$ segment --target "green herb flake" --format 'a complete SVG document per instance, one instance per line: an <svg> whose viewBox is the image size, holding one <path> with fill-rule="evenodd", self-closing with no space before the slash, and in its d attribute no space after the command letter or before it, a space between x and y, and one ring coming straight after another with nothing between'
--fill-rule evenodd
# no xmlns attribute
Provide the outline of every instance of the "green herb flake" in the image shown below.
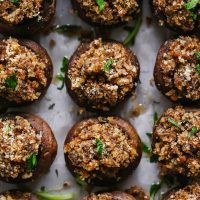
<svg viewBox="0 0 200 200"><path fill-rule="evenodd" d="M154 112L154 117L153 115L154 122L154 126L157 124L158 120L158 113L156 112Z"/></svg>
<svg viewBox="0 0 200 200"><path fill-rule="evenodd" d="M11 130L11 128L9 124L5 124L2 130L3 130L4 133L8 134Z"/></svg>
<svg viewBox="0 0 200 200"><path fill-rule="evenodd" d="M103 71L105 72L109 72L111 67L114 62L112 59L111 59L107 60L108 61L104 64Z"/></svg>
<svg viewBox="0 0 200 200"><path fill-rule="evenodd" d="M33 171L37 165L37 157L36 153L33 153L28 159L27 165L28 163L28 169L29 171Z"/></svg>
<svg viewBox="0 0 200 200"><path fill-rule="evenodd" d="M146 134L151 140L152 138L152 133L148 132Z"/></svg>
<svg viewBox="0 0 200 200"><path fill-rule="evenodd" d="M5 83L7 87L14 89L15 89L17 85L17 81L16 74L13 74L11 75L5 79Z"/></svg>
<svg viewBox="0 0 200 200"><path fill-rule="evenodd" d="M197 5L199 2L199 0L190 0L189 2L185 3L185 8L188 10L194 9Z"/></svg>
<svg viewBox="0 0 200 200"><path fill-rule="evenodd" d="M141 16L136 19L138 20L136 20L134 25L130 31L130 29L131 28L126 28L127 31L129 29L129 35L126 37L123 43L123 44L127 46L128 45L134 44L135 40L136 37L140 29L142 22L142 18Z"/></svg>
<svg viewBox="0 0 200 200"><path fill-rule="evenodd" d="M142 146L142 150L145 154L146 153L150 154L151 152L151 148L147 146L149 145L145 144L142 140L141 144Z"/></svg>
<svg viewBox="0 0 200 200"><path fill-rule="evenodd" d="M189 11L190 15L194 21L195 20L197 19L197 14L193 12Z"/></svg>
<svg viewBox="0 0 200 200"><path fill-rule="evenodd" d="M57 80L61 81L61 86L57 87L58 90L62 90L64 88L65 78L65 73L66 73L69 62L69 59L66 57L64 57L62 61L62 67L60 69L60 74L59 72L56 76Z"/></svg>
<svg viewBox="0 0 200 200"><path fill-rule="evenodd" d="M99 155L101 155L103 152L103 143L100 139L96 139L96 150Z"/></svg>
<svg viewBox="0 0 200 200"><path fill-rule="evenodd" d="M103 11L105 7L105 1L103 0L96 0L97 5L98 4L100 12L101 11Z"/></svg>
<svg viewBox="0 0 200 200"><path fill-rule="evenodd" d="M63 33L68 34L80 31L82 30L82 27L80 26L67 24L65 25L63 25L59 26L61 25L56 26L54 30L58 32L59 33Z"/></svg>
<svg viewBox="0 0 200 200"><path fill-rule="evenodd" d="M150 192L150 196L151 200L155 200L155 197L157 193L161 188L162 184L161 182L157 182L159 183L155 183L151 185Z"/></svg>
<svg viewBox="0 0 200 200"><path fill-rule="evenodd" d="M75 195L75 193L71 192L69 192L65 194L61 194L57 193L59 194L54 194L51 192L37 191L39 192L35 192L35 195L39 198L45 200L70 200L74 199Z"/></svg>
<svg viewBox="0 0 200 200"><path fill-rule="evenodd" d="M195 53L198 63L196 66L196 70L199 75L200 75L200 52L195 52Z"/></svg>
<svg viewBox="0 0 200 200"><path fill-rule="evenodd" d="M174 126L178 128L181 128L179 124L173 119L171 118L169 118L166 120Z"/></svg>
<svg viewBox="0 0 200 200"><path fill-rule="evenodd" d="M158 157L154 154L152 154L150 158L150 163L156 163L158 161Z"/></svg>
<svg viewBox="0 0 200 200"><path fill-rule="evenodd" d="M197 132L198 134L198 130L197 127L193 126L195 127L192 127L191 131L189 133L189 138L190 138L196 134Z"/></svg>
<svg viewBox="0 0 200 200"><path fill-rule="evenodd" d="M78 175L76 178L76 183L81 186L87 186L87 185L86 181L82 180Z"/></svg>
<svg viewBox="0 0 200 200"><path fill-rule="evenodd" d="M19 0L11 0L11 3L16 4L20 3L19 2Z"/></svg>

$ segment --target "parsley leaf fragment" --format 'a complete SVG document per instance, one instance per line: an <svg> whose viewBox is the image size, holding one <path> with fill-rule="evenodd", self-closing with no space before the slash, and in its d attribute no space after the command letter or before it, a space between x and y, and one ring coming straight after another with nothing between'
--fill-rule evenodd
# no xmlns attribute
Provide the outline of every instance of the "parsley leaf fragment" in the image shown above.
<svg viewBox="0 0 200 200"><path fill-rule="evenodd" d="M87 186L87 183L78 176L76 178L76 183L81 186Z"/></svg>
<svg viewBox="0 0 200 200"><path fill-rule="evenodd" d="M192 127L191 131L189 133L189 138L190 138L196 134L197 132L198 134L198 130L196 126L195 126L193 127Z"/></svg>
<svg viewBox="0 0 200 200"><path fill-rule="evenodd" d="M17 81L16 74L13 74L11 75L5 79L5 83L7 87L14 89L15 89L17 85Z"/></svg>
<svg viewBox="0 0 200 200"><path fill-rule="evenodd" d="M151 152L151 148L146 145L148 144L145 144L142 140L141 144L142 146L142 150L145 154L146 153L150 154Z"/></svg>
<svg viewBox="0 0 200 200"><path fill-rule="evenodd" d="M185 8L188 10L194 9L197 5L199 2L199 0L190 0L189 2L185 3Z"/></svg>
<svg viewBox="0 0 200 200"><path fill-rule="evenodd" d="M97 5L98 4L100 12L101 11L103 11L105 7L105 1L103 0L96 0Z"/></svg>
<svg viewBox="0 0 200 200"><path fill-rule="evenodd" d="M151 200L155 200L155 197L157 193L161 188L162 184L161 182L157 182L159 183L155 183L151 185L150 192L150 196Z"/></svg>
<svg viewBox="0 0 200 200"><path fill-rule="evenodd" d="M198 63L196 66L196 70L200 76L200 52L195 52L195 53Z"/></svg>
<svg viewBox="0 0 200 200"><path fill-rule="evenodd" d="M10 128L9 124L5 124L2 130L3 130L3 133L4 131L7 135L11 130L11 126Z"/></svg>
<svg viewBox="0 0 200 200"><path fill-rule="evenodd" d="M28 169L29 171L33 171L37 165L37 157L36 153L33 153L28 159L27 163L28 165Z"/></svg>
<svg viewBox="0 0 200 200"><path fill-rule="evenodd" d="M180 128L180 125L173 119L169 117L169 118L166 120L174 126L178 128Z"/></svg>
<svg viewBox="0 0 200 200"><path fill-rule="evenodd" d="M19 0L11 0L11 3L15 4L19 3Z"/></svg>
<svg viewBox="0 0 200 200"><path fill-rule="evenodd" d="M103 144L101 140L100 139L96 139L96 150L99 155L101 155L103 152Z"/></svg>
<svg viewBox="0 0 200 200"><path fill-rule="evenodd" d="M111 59L110 59L104 64L103 71L105 72L109 72L111 67L111 65L115 62Z"/></svg>
<svg viewBox="0 0 200 200"><path fill-rule="evenodd" d="M158 119L158 113L156 112L154 112L154 118L153 116L154 120L154 127L157 123Z"/></svg>
<svg viewBox="0 0 200 200"><path fill-rule="evenodd" d="M69 59L66 57L64 57L62 61L62 67L60 69L60 73L58 73L56 77L60 82L61 80L61 84L62 83L60 87L57 87L58 90L62 90L64 87L65 77L65 73L67 70L68 65L69 63Z"/></svg>

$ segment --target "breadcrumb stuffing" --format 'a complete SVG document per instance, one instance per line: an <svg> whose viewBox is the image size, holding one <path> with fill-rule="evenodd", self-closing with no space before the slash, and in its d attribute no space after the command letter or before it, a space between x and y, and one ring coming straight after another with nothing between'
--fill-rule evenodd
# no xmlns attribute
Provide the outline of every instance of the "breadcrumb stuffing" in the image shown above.
<svg viewBox="0 0 200 200"><path fill-rule="evenodd" d="M161 86L166 89L166 94L172 101L176 101L182 99L187 99L192 101L196 100L200 100L200 76L196 68L198 64L197 56L195 54L196 52L200 52L200 41L198 37L192 36L194 37L186 36L182 36L176 39L167 41L161 49L160 52L161 53L160 57L162 62L157 63L160 70L163 82ZM163 47L167 49L166 51L163 51Z"/></svg>
<svg viewBox="0 0 200 200"><path fill-rule="evenodd" d="M4 1L0 1L0 18L8 23L13 24L18 24L23 22L23 21L35 18L38 18L38 20L40 16L40 12L42 8L43 0L28 0L30 1L24 0L20 0L16 2L18 3L12 3L12 1L10 0L2 0Z"/></svg>
<svg viewBox="0 0 200 200"><path fill-rule="evenodd" d="M101 12L98 5L95 0L75 0L73 1L77 2L85 14L87 18L89 18L92 22L96 23L100 23L105 25L116 24L122 22L127 22L133 20L135 14L139 13L140 11L139 1L137 0L115 0L111 1L105 0L105 7Z"/></svg>
<svg viewBox="0 0 200 200"><path fill-rule="evenodd" d="M0 194L0 200L30 200L31 198L31 194L26 192L13 191L9 192L11 191L8 191L2 194Z"/></svg>
<svg viewBox="0 0 200 200"><path fill-rule="evenodd" d="M198 6L195 8L191 10L187 10L185 6L185 3L192 1L190 0L152 0L153 2L153 6L155 15L157 16L158 20L160 26L168 26L174 29L176 29L184 31L184 32L191 31L197 28L200 24L199 17L200 14ZM196 15L196 17L193 16Z"/></svg>
<svg viewBox="0 0 200 200"><path fill-rule="evenodd" d="M19 103L26 101L32 101L37 100L41 95L41 91L47 86L46 67L48 61L46 58L42 58L30 49L25 46L20 45L19 41L17 39L9 38L10 39L0 41L0 96L8 100L9 101L13 101ZM6 81L8 79L15 74L17 80L14 80L16 87L12 88L7 86Z"/></svg>
<svg viewBox="0 0 200 200"><path fill-rule="evenodd" d="M97 119L89 119L81 123L80 127L75 129L71 138L69 142L65 146L64 150L74 167L74 172L79 176L81 180L85 180L88 182L95 178L102 180L104 176L105 177L110 178L114 178L119 181L121 178L119 171L121 168L125 169L131 165L137 159L138 155L134 142L124 130L116 124L112 124L113 117L104 118L100 117ZM97 139L100 140L103 146L101 155L98 151L96 141Z"/></svg>
<svg viewBox="0 0 200 200"><path fill-rule="evenodd" d="M41 138L42 132L38 133L31 125L28 120L20 116L14 116L16 117L2 118L0 120L0 176L5 179L9 179L10 178L14 179L18 178L27 179L32 177L33 173L28 168L28 160L34 152L38 156L39 147L41 142Z"/></svg>
<svg viewBox="0 0 200 200"><path fill-rule="evenodd" d="M167 199L165 200L199 200L200 198L200 187L199 183L194 183L196 184L192 184L187 186L182 189L180 189L176 192L174 194L170 195L171 196Z"/></svg>
<svg viewBox="0 0 200 200"><path fill-rule="evenodd" d="M166 111L160 119L155 128L153 135L153 154L157 156L159 165L161 169L161 175L170 174L179 174L186 177L200 177L200 111L186 111L181 107L177 106L175 109L171 108Z"/></svg>
<svg viewBox="0 0 200 200"><path fill-rule="evenodd" d="M81 50L82 47L76 51L82 51L82 53L78 53L73 59L70 65L68 72L68 78L70 79L71 83L70 89L78 96L78 99L83 105L86 101L86 104L91 105L92 108L107 111L110 109L108 108L115 106L119 102L123 101L128 94L133 93L136 86L139 74L139 64L135 57L122 44L113 42L103 42L102 39L97 39L88 44L84 43L86 50ZM105 71L104 67L109 60L113 61L108 70Z"/></svg>

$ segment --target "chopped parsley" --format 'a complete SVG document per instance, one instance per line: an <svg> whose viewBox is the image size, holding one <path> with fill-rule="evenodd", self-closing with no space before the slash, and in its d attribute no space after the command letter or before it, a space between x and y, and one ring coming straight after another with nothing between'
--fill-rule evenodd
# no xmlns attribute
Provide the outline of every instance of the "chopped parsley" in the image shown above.
<svg viewBox="0 0 200 200"><path fill-rule="evenodd" d="M197 5L199 2L199 0L190 0L189 2L185 3L185 8L188 10L194 9Z"/></svg>
<svg viewBox="0 0 200 200"><path fill-rule="evenodd" d="M149 148L147 144L142 141L141 143L142 147L142 151L145 153L151 154L149 153L151 153L151 149L150 146Z"/></svg>
<svg viewBox="0 0 200 200"><path fill-rule="evenodd" d="M103 70L105 72L109 72L111 67L114 62L112 59L109 59L109 61L108 59L104 65Z"/></svg>
<svg viewBox="0 0 200 200"><path fill-rule="evenodd" d="M105 1L103 0L96 0L97 5L98 4L100 12L101 11L103 11L105 7Z"/></svg>
<svg viewBox="0 0 200 200"><path fill-rule="evenodd" d="M69 59L65 57L64 57L62 61L62 67L60 69L60 73L58 73L56 77L60 82L61 80L61 84L62 83L60 87L57 87L58 90L62 90L64 88L65 78L65 73L67 70L68 65L69 63Z"/></svg>
<svg viewBox="0 0 200 200"><path fill-rule="evenodd" d="M60 193L54 194L51 192L37 191L39 192L35 192L35 195L39 198L47 200L70 200L74 199L75 195L75 193L71 192L69 192L65 194L58 194Z"/></svg>
<svg viewBox="0 0 200 200"><path fill-rule="evenodd" d="M103 144L101 140L100 139L96 139L96 150L98 155L101 155L103 152Z"/></svg>
<svg viewBox="0 0 200 200"><path fill-rule="evenodd" d="M197 127L193 126L195 127L192 127L191 131L189 133L189 138L190 138L196 134L197 132L198 134L198 130Z"/></svg>
<svg viewBox="0 0 200 200"><path fill-rule="evenodd" d="M4 131L7 135L11 130L11 126L10 128L9 124L5 124L2 130L3 130L3 133Z"/></svg>
<svg viewBox="0 0 200 200"><path fill-rule="evenodd" d="M155 200L155 197L157 193L161 188L162 184L162 182L157 182L159 183L154 183L151 185L150 192L150 196L151 200Z"/></svg>
<svg viewBox="0 0 200 200"><path fill-rule="evenodd" d="M37 157L36 153L33 153L28 159L27 166L28 164L28 169L29 171L33 171L37 165Z"/></svg>
<svg viewBox="0 0 200 200"><path fill-rule="evenodd" d="M135 40L136 37L138 32L139 32L142 22L142 18L140 15L140 18L139 16L135 22L134 26L130 28L125 28L125 30L128 30L129 34L125 39L123 43L125 45L129 45L134 44Z"/></svg>
<svg viewBox="0 0 200 200"><path fill-rule="evenodd" d="M146 134L151 140L152 138L152 133L148 132Z"/></svg>
<svg viewBox="0 0 200 200"><path fill-rule="evenodd" d="M154 154L152 154L150 158L150 163L156 163L158 161L158 157Z"/></svg>
<svg viewBox="0 0 200 200"><path fill-rule="evenodd" d="M5 83L7 87L14 89L15 89L17 85L17 81L16 74L13 74L11 75L5 79Z"/></svg>
<svg viewBox="0 0 200 200"><path fill-rule="evenodd" d="M82 30L82 27L80 26L68 24L64 25L58 25L55 27L55 31L57 31L59 33L70 34L71 33L78 32Z"/></svg>
<svg viewBox="0 0 200 200"><path fill-rule="evenodd" d="M81 186L87 186L87 183L78 176L76 178L76 183Z"/></svg>
<svg viewBox="0 0 200 200"><path fill-rule="evenodd" d="M154 117L153 115L154 122L154 126L157 124L158 120L158 113L156 112L154 112Z"/></svg>
<svg viewBox="0 0 200 200"><path fill-rule="evenodd" d="M17 4L19 3L19 0L9 0L12 2L10 3Z"/></svg>
<svg viewBox="0 0 200 200"><path fill-rule="evenodd" d="M195 54L197 58L198 64L196 66L196 70L200 76L200 52L195 52Z"/></svg>
<svg viewBox="0 0 200 200"><path fill-rule="evenodd" d="M169 118L166 120L174 126L178 128L181 128L179 124L173 119L169 117Z"/></svg>

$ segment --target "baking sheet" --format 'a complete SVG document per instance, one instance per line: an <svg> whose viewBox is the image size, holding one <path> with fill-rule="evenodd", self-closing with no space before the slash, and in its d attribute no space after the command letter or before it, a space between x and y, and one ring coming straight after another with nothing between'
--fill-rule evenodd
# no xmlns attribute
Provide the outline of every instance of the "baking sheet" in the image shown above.
<svg viewBox="0 0 200 200"><path fill-rule="evenodd" d="M137 95L135 99L131 98L125 103L110 114L116 114L130 121L134 125L143 141L150 145L150 142L145 133L152 131L153 115L155 111L161 114L167 107L171 106L170 102L159 93L153 83L153 69L157 53L160 46L167 38L171 37L171 33L166 29L158 27L154 21L150 27L146 21L146 17L151 17L151 13L149 5L147 1L143 1L143 23L134 45L129 47L137 54L141 67L141 73L140 78L141 82L137 89ZM44 187L48 190L54 190L61 189L65 181L69 182L71 186L65 190L69 191L74 190L77 194L76 200L81 199L86 193L83 189L76 184L75 180L65 166L63 151L63 143L68 131L75 122L84 117L92 115L91 113L84 113L81 115L78 114L80 109L71 99L64 89L60 91L57 87L59 83L53 81L45 97L39 102L30 106L23 107L14 109L21 111L33 113L42 117L49 123L54 133L58 143L58 154L49 172L38 180L32 183L24 184L19 187L28 188L34 191ZM62 58L65 56L70 57L78 45L79 43L77 36L69 36L71 37L53 32L52 32L47 35L41 35L33 39L40 42L47 50L52 59L54 66L54 76L58 73L62 63ZM140 164L131 176L117 186L120 189L126 189L133 185L138 185L143 187L148 192L151 184L159 180L158 175L159 172L156 165L149 162L149 159L144 153ZM82 21L75 15L71 11L71 5L69 0L57 0L57 9L54 24L73 24L80 25L87 28L89 26ZM127 33L119 28L112 30L112 38L121 41L124 39ZM18 188L19 186L0 182L0 192L9 189ZM137 117L130 115L130 112L137 108L139 104L142 104L143 112ZM51 39L56 42L55 46L51 48ZM55 103L54 109L49 110L49 106ZM58 171L58 175L57 177L56 171ZM161 193L162 189L157 196Z"/></svg>

